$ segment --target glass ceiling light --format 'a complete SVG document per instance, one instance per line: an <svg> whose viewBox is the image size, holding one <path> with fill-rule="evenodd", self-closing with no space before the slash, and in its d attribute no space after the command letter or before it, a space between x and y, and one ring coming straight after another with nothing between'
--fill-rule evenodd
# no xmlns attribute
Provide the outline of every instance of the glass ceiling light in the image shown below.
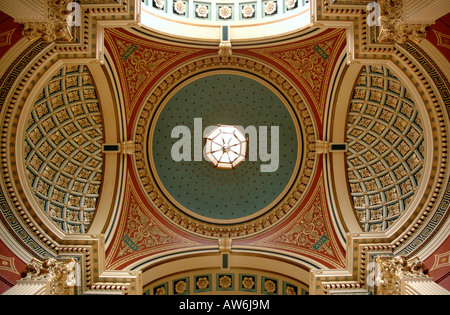
<svg viewBox="0 0 450 315"><path fill-rule="evenodd" d="M205 153L207 157L214 166L219 169L234 169L246 159L248 140L244 135L236 126L222 125L218 125L210 134L205 137L206 141L205 149Z"/></svg>

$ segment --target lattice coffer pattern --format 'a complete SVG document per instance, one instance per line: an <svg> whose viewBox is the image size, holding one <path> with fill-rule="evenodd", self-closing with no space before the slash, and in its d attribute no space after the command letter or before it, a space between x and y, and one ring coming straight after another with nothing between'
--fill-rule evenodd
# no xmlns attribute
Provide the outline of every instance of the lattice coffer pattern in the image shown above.
<svg viewBox="0 0 450 315"><path fill-rule="evenodd" d="M72 65L64 67L57 72L44 88L38 97L32 110L28 117L24 142L25 164L28 181L35 198L41 209L66 233L85 233L89 226L94 215L101 187L103 159L102 152L103 133L102 118L93 79L85 66Z"/></svg>
<svg viewBox="0 0 450 315"><path fill-rule="evenodd" d="M350 190L356 214L364 230L376 232L385 231L396 221L412 202L416 191L420 183L424 161L425 142L422 121L420 114L408 91L402 83L386 66L365 66L358 78L349 110L347 136L349 147L347 158L347 165Z"/></svg>

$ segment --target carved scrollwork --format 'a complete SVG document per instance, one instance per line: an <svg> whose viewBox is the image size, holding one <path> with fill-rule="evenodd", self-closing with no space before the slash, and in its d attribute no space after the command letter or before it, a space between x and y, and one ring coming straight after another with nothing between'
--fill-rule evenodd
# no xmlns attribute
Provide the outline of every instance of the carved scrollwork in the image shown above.
<svg viewBox="0 0 450 315"><path fill-rule="evenodd" d="M218 52L220 57L231 57L232 55L232 46L230 42L228 41L222 41L219 46L219 52Z"/></svg>

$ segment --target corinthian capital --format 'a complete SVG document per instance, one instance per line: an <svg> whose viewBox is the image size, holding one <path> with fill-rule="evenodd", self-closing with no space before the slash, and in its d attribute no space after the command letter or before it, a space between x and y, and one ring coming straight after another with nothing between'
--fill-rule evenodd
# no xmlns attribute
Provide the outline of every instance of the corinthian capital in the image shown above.
<svg viewBox="0 0 450 315"><path fill-rule="evenodd" d="M419 42L426 37L427 32L430 25L426 24L407 24L404 18L404 12L403 1L393 0L378 0L381 11L380 21L381 27L381 31L377 41L382 42L391 42L404 43L410 40L417 42Z"/></svg>
<svg viewBox="0 0 450 315"><path fill-rule="evenodd" d="M75 276L74 274L75 268L75 260L71 259L71 260L61 262L54 259L49 259L42 261L35 259L28 265L27 265L23 274L23 280L45 280L50 282L50 295L74 295Z"/></svg>
<svg viewBox="0 0 450 315"><path fill-rule="evenodd" d="M68 16L72 12L67 10L67 5L74 0L53 0L48 2L48 13L46 22L22 22L23 26L23 34L31 41L41 38L45 41L49 42L58 40L67 41L72 41L73 39L67 21Z"/></svg>
<svg viewBox="0 0 450 315"><path fill-rule="evenodd" d="M377 279L377 283L379 284L378 293L380 295L399 295L401 290L401 280L405 278L422 278L427 277L427 270L423 262L417 259L408 260L403 256L387 257L379 256L375 260L379 267L379 271Z"/></svg>

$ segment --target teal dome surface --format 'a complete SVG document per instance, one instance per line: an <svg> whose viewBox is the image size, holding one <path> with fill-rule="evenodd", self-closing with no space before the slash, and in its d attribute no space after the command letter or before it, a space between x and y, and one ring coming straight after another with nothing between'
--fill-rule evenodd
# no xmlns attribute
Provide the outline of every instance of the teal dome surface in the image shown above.
<svg viewBox="0 0 450 315"><path fill-rule="evenodd" d="M290 112L278 95L261 81L237 74L218 73L197 77L173 93L161 111L154 128L153 137L150 142L154 167L163 190L181 210L207 221L211 219L224 223L261 215L267 211L287 193L295 177L296 169L300 163L301 154L296 126L300 126L298 122L294 122ZM235 169L229 170L217 169L203 157L200 162L194 160L195 124L198 138L198 121L202 123L201 134L207 126L216 126L220 124L235 125L245 127L254 126L258 132L258 160L248 158ZM172 149L181 139L190 141L191 155L190 159L177 161L173 158ZM273 156L272 161L261 161L259 142L267 139L267 152ZM184 139L182 134L172 139L172 131L178 126L186 126L192 137ZM279 129L279 139L278 152L271 152L272 138L271 133L277 125ZM278 167L273 172L261 172L261 166L274 162L275 156L279 157ZM260 127L267 127L266 136L260 132ZM255 144L248 133L249 147Z"/></svg>

